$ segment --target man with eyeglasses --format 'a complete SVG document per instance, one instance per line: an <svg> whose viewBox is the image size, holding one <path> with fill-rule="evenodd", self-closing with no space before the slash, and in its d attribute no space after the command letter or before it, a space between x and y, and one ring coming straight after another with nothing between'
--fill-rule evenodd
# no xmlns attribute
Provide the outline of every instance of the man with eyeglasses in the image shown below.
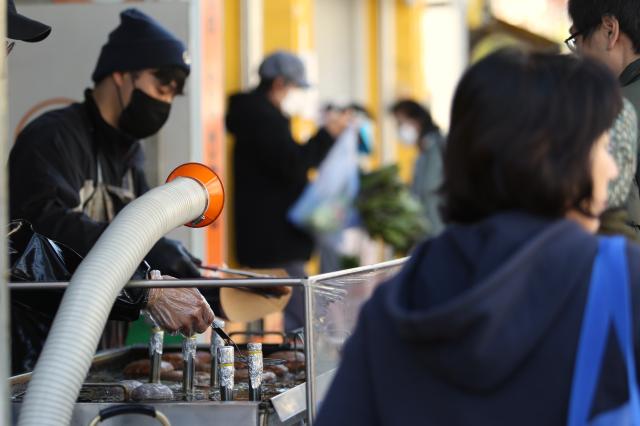
<svg viewBox="0 0 640 426"><path fill-rule="evenodd" d="M7 55L11 52L15 44L15 40L23 41L32 43L41 41L48 37L51 31L51 27L41 22L29 18L18 13L15 5L14 0L7 0L7 32L6 49Z"/></svg>
<svg viewBox="0 0 640 426"><path fill-rule="evenodd" d="M572 52L590 57L604 63L619 78L623 94L632 104L637 116L640 117L640 2L636 0L569 0L568 7L572 24L570 37L564 41ZM622 233L640 242L640 192L639 188L640 174L634 164L638 164L638 140L626 141L630 137L630 132L618 131L624 126L622 116L633 118L628 112L623 112L612 130L612 139L611 146L621 173L621 179L625 174L636 175L631 180L629 195L626 201L624 222L628 225L622 227L622 232L608 232L612 233ZM626 161L618 162L624 155L615 155L623 150L629 151L633 145L632 157L627 156ZM620 214L609 211L607 215ZM638 126L639 120L631 120ZM606 216L602 223L607 223ZM624 173L631 169L630 173Z"/></svg>
<svg viewBox="0 0 640 426"><path fill-rule="evenodd" d="M573 22L570 32L571 36L564 41L572 51L592 57L603 62L619 77L628 98L632 95L640 101L640 86L633 85L640 80L640 4L635 0L569 0L569 14Z"/></svg>

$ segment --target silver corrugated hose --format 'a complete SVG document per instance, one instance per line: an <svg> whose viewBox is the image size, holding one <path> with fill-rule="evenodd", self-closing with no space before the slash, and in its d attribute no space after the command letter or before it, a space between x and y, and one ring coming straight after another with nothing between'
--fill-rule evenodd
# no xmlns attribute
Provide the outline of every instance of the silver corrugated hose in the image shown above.
<svg viewBox="0 0 640 426"><path fill-rule="evenodd" d="M27 390L18 424L23 426L68 425L71 420L74 405L84 380L88 372L97 346L112 307L118 295L148 252L161 237L176 227L200 217L207 207L208 195L202 184L190 178L177 178L176 180L152 190L135 200L119 213L78 268L66 291L43 350L35 369Z"/></svg>

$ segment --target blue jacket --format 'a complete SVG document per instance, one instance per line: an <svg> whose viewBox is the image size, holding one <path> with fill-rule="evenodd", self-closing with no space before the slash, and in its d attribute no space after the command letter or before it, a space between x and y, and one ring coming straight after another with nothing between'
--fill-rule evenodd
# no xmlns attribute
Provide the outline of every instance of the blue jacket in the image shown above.
<svg viewBox="0 0 640 426"><path fill-rule="evenodd" d="M461 425L522 426L565 425L576 350L592 265L597 249L597 239L569 220L551 221L518 213L504 213L472 225L451 227L442 235L421 245L404 268L394 279L378 288L369 302L363 307L356 330L344 348L343 362L320 410L317 426L404 425L454 426ZM610 341L592 414L616 407L626 400L625 370L616 344ZM640 247L628 244L628 253L636 335L640 302Z"/></svg>

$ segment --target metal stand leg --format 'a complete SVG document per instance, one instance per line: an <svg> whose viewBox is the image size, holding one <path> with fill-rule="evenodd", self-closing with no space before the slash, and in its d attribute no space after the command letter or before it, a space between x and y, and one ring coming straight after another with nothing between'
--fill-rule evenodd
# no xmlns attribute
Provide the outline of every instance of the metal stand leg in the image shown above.
<svg viewBox="0 0 640 426"><path fill-rule="evenodd" d="M305 351L306 392L307 406L307 424L312 426L314 421L316 412L315 393L315 355L312 349L313 335L313 318L314 313L313 304L313 293L310 280L305 280L304 285L305 299L304 297L305 319L304 329Z"/></svg>

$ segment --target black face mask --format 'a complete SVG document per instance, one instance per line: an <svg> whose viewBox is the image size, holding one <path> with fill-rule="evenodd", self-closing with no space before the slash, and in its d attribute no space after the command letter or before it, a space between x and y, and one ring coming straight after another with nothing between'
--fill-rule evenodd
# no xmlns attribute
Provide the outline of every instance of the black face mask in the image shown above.
<svg viewBox="0 0 640 426"><path fill-rule="evenodd" d="M168 120L171 108L171 103L164 102L151 97L141 90L136 88L132 93L131 99L128 105L123 110L119 119L119 126L122 131L135 138L140 139L148 137L158 132Z"/></svg>

